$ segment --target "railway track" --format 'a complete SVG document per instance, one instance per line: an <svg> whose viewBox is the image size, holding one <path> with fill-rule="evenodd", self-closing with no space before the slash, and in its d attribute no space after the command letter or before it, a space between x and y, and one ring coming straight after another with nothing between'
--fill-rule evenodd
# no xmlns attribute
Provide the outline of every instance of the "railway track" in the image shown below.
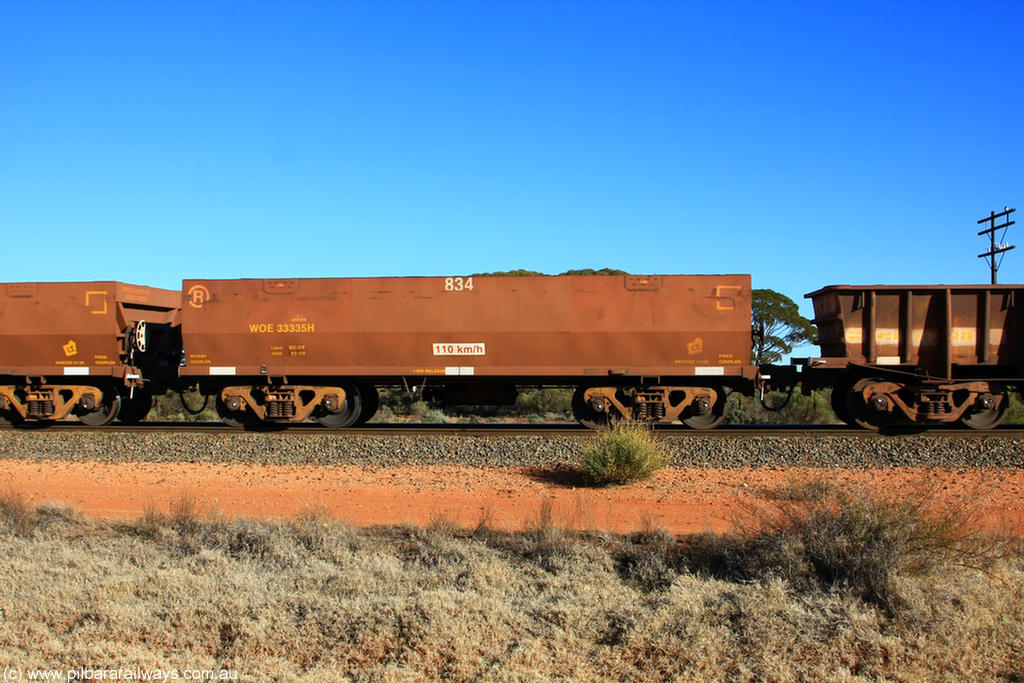
<svg viewBox="0 0 1024 683"><path fill-rule="evenodd" d="M118 425L99 427L68 421L42 427L37 425L13 427L4 425L0 431L18 432L129 433L191 433L224 434L263 433L301 437L307 435L347 437L459 435L469 437L498 437L519 436L584 437L595 432L579 425L565 424L426 424L420 423L374 424L337 430L327 428L315 423L293 423L285 427L267 427L245 430L218 422L147 422L135 425ZM657 425L654 431L667 437L718 438L781 436L813 436L878 438L887 439L910 435L943 438L979 438L1024 439L1024 425L1004 425L992 430L975 430L957 426L922 429L913 426L876 432L839 425L740 425L704 431L690 429L681 425Z"/></svg>

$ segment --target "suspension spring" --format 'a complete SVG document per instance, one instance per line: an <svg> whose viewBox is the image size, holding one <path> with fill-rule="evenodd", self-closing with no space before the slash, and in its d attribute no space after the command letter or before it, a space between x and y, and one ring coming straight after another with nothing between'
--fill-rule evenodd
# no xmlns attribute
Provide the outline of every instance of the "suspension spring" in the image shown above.
<svg viewBox="0 0 1024 683"><path fill-rule="evenodd" d="M287 400L268 400L266 404L266 414L268 418L275 419L288 419L295 416L295 407L294 402Z"/></svg>
<svg viewBox="0 0 1024 683"><path fill-rule="evenodd" d="M54 414L54 405L52 400L30 400L27 402L28 410L28 417L38 419L49 417Z"/></svg>
<svg viewBox="0 0 1024 683"><path fill-rule="evenodd" d="M659 420L663 419L666 413L666 409L660 395L639 395L634 405L633 410L634 419L639 420Z"/></svg>

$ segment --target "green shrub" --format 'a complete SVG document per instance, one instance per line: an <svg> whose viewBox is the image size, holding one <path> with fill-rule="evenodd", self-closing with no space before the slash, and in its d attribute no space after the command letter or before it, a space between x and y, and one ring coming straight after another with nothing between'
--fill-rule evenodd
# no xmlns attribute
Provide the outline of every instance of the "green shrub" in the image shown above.
<svg viewBox="0 0 1024 683"><path fill-rule="evenodd" d="M372 423L387 423L395 421L396 416L390 405L382 405L374 416L370 421Z"/></svg>
<svg viewBox="0 0 1024 683"><path fill-rule="evenodd" d="M737 392L730 393L727 406L725 424L841 424L840 420L835 416L830 403L831 390L815 390L808 396L804 396L797 388L787 400L787 394L783 392L768 392L764 402L776 410L765 408L758 396L744 396Z"/></svg>
<svg viewBox="0 0 1024 683"><path fill-rule="evenodd" d="M572 419L571 411L573 390L561 388L539 388L523 388L517 396L515 407L516 411L527 416L552 414L565 419Z"/></svg>
<svg viewBox="0 0 1024 683"><path fill-rule="evenodd" d="M1018 393L1014 391L1009 391L1009 403L1006 416L1004 423L1017 425L1024 424L1024 403Z"/></svg>
<svg viewBox="0 0 1024 683"><path fill-rule="evenodd" d="M191 388L185 392L184 397L192 410L200 410L197 414L186 411L181 402L181 398L177 392L169 391L155 397L154 405L146 419L152 421L184 422L205 421L216 421L220 419L214 407L215 401L211 395L208 400L195 389Z"/></svg>
<svg viewBox="0 0 1024 683"><path fill-rule="evenodd" d="M408 414L415 417L424 417L431 408L426 401L420 400L416 400L408 406Z"/></svg>
<svg viewBox="0 0 1024 683"><path fill-rule="evenodd" d="M668 464L670 458L664 446L654 435L647 425L629 421L619 421L607 427L603 427L597 431L582 453L577 465L586 479L595 484L620 484L647 478Z"/></svg>
<svg viewBox="0 0 1024 683"><path fill-rule="evenodd" d="M421 418L423 422L433 424L441 424L448 423L449 419L446 413L440 409L430 407L422 414Z"/></svg>

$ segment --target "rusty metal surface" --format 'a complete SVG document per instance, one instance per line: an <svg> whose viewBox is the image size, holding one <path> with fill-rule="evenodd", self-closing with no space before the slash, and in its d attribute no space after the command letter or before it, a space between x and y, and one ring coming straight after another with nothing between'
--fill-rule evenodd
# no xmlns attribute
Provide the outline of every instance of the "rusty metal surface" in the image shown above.
<svg viewBox="0 0 1024 683"><path fill-rule="evenodd" d="M664 275L654 276L425 277L304 279L185 280L182 325L187 365L181 369L182 376L307 376L326 375L415 378L485 376L546 378L648 376L659 377L750 376L750 275Z"/></svg>
<svg viewBox="0 0 1024 683"><path fill-rule="evenodd" d="M1024 298L1024 286L968 286L843 286L826 287L806 295L813 300L819 345L825 362L821 366L840 368L848 364L888 366L910 370L918 367L933 376L947 378L985 375L1019 377L1024 364L1024 352L1021 348Z"/></svg>
<svg viewBox="0 0 1024 683"><path fill-rule="evenodd" d="M181 298L180 292L108 281L104 282L44 283L0 283L0 376L47 377L122 376L125 370L118 356L122 350L118 337L131 323L143 320L153 323L170 323L177 317Z"/></svg>

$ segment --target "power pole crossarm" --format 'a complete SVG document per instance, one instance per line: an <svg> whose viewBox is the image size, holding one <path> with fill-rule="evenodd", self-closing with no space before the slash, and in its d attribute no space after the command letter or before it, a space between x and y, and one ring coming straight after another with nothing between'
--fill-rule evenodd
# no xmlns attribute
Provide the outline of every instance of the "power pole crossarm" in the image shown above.
<svg viewBox="0 0 1024 683"><path fill-rule="evenodd" d="M985 258L990 266L991 274L991 284L997 284L997 273L1002 260L1002 255L997 261L996 256L1002 254L1015 248L1015 246L1002 242L996 243L996 233L999 229L1004 231L1000 239L1005 238L1005 232L1007 228L1015 224L1015 221L1009 220L1009 216L1017 210L1013 208L1004 207L1003 211L999 213L991 211L989 217L978 220L977 224L989 223L989 227L979 232L979 236L989 234L990 246L989 251L978 255L978 258ZM1007 218L1006 222L996 226L996 219Z"/></svg>

